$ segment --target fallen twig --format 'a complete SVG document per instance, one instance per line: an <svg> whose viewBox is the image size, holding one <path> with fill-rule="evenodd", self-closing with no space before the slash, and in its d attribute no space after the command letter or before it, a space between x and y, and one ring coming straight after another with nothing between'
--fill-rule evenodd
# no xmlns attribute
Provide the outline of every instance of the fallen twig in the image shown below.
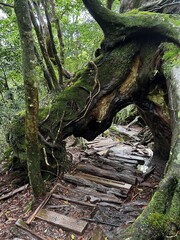
<svg viewBox="0 0 180 240"><path fill-rule="evenodd" d="M62 195L52 194L53 197L64 200L65 201L72 202L73 203L82 205L90 207L94 207L97 205L86 202L81 201L74 199L69 198Z"/></svg>
<svg viewBox="0 0 180 240"><path fill-rule="evenodd" d="M31 216L27 219L26 223L29 224L33 221L36 216L36 215L41 208L43 208L50 198L58 185L59 184L56 184L51 191L47 194L45 198L37 208Z"/></svg>
<svg viewBox="0 0 180 240"><path fill-rule="evenodd" d="M28 185L27 183L26 185L25 185L10 192L0 197L0 201L11 197L12 196L26 189L27 189Z"/></svg>

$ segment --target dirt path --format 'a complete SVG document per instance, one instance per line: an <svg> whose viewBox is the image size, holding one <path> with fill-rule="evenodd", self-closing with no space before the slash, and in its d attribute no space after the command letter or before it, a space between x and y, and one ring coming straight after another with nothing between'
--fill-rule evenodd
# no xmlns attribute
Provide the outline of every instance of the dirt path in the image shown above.
<svg viewBox="0 0 180 240"><path fill-rule="evenodd" d="M1 171L0 180L0 197L7 197L1 200L0 211L0 240L9 239L35 239L84 240L93 239L92 236L96 232L107 235L108 239L112 239L113 233L131 224L147 205L159 183L161 170L163 169L153 170L146 167L152 156L152 152L148 147L141 145L141 139L137 136L141 129L137 128L126 129L126 128L119 126L116 132L107 137L100 136L91 142L85 142L83 147L73 146L68 142L68 150L73 158L73 167L71 171L64 175L64 179L57 179L46 185L49 192L53 190L48 200L36 215L34 220L27 226L23 225L21 221L17 222L20 219L26 222L32 215L37 208L44 200L44 198L40 199L32 206L33 197L29 186L25 186L24 190L10 196L5 194L12 193L13 190L19 188L15 184L18 180L16 173L7 174ZM126 143L122 140L119 136L126 138ZM145 170L150 173L144 174ZM20 227L15 226L16 222ZM56 186L54 190L52 186Z"/></svg>

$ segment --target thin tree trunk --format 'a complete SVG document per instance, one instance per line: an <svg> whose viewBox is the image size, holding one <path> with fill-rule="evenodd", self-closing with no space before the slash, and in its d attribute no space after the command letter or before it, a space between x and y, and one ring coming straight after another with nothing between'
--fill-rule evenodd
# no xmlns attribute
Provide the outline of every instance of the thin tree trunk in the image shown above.
<svg viewBox="0 0 180 240"><path fill-rule="evenodd" d="M63 38L63 35L60 23L60 21L57 16L56 13L55 7L55 3L54 0L49 1L51 2L52 10L52 14L54 18L54 21L56 25L58 38L59 42L60 50L60 56L62 65L64 66L65 62L65 46Z"/></svg>
<svg viewBox="0 0 180 240"><path fill-rule="evenodd" d="M42 59L41 58L41 57L35 45L34 48L34 49L36 57L38 61L39 67L40 65L42 72L43 70L44 76L44 78L46 79L47 87L48 85L48 90L51 92L53 89L52 79L50 74L46 68Z"/></svg>
<svg viewBox="0 0 180 240"><path fill-rule="evenodd" d="M106 7L107 5L107 8L111 10L112 8L112 7L114 0L107 0Z"/></svg>
<svg viewBox="0 0 180 240"><path fill-rule="evenodd" d="M53 36L51 23L49 18L47 2L43 0L42 0L42 4L44 8L47 21L48 29L50 38L50 42L52 47L52 51L55 59L55 61L58 67L59 80L59 84L62 90L63 88L63 69L62 64L59 57L57 53L57 50L55 45L54 38Z"/></svg>
<svg viewBox="0 0 180 240"><path fill-rule="evenodd" d="M25 129L26 150L27 158L28 174L30 182L33 192L34 196L37 197L44 193L45 188L44 187L44 183L41 175L40 164L40 153L38 135L38 91L36 85L35 60L34 47L31 24L30 15L28 8L28 0L15 0L15 11L17 18L22 47L23 53L22 51L23 67L23 74L25 90L26 110L26 115L25 120L26 124Z"/></svg>
<svg viewBox="0 0 180 240"><path fill-rule="evenodd" d="M44 39L41 33L41 31L38 24L36 19L33 13L32 7L30 3L29 3L31 19L37 36L40 48L44 59L48 70L51 75L53 84L54 90L60 89L57 77L49 57L45 44Z"/></svg>

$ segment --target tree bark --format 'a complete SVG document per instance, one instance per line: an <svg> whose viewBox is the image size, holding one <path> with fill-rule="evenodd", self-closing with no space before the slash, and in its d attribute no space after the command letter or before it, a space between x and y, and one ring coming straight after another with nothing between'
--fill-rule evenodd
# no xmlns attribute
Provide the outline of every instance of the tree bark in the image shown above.
<svg viewBox="0 0 180 240"><path fill-rule="evenodd" d="M175 1L169 0L139 0L141 1L133 0L122 0L121 2L120 9L120 13L122 13L130 11L133 9L137 9L141 11L159 12L162 13L171 13L176 14L180 13L180 8L179 4L180 4L178 0L173 0Z"/></svg>
<svg viewBox="0 0 180 240"><path fill-rule="evenodd" d="M171 148L168 162L166 166L165 175L161 182L159 187L148 206L143 212L140 216L130 228L120 234L113 239L128 239L133 240L140 239L144 240L145 239L179 239L180 235L179 231L180 223L180 207L179 203L180 199L180 143L180 114L179 116L180 108L180 80L179 76L180 72L180 63L176 60L172 60L177 57L179 50L176 46L173 47L172 44L165 44L164 47L164 54L163 59L162 70L166 76L168 89L170 109L171 109L171 123L172 131ZM169 58L169 51L173 48L175 53ZM171 97L174 95L175 97Z"/></svg>
<svg viewBox="0 0 180 240"><path fill-rule="evenodd" d="M42 33L42 27L40 27L33 12L32 6L31 5L29 1L29 4L31 20L33 24L37 37L41 51L43 57L47 67L49 74L51 75L53 87L53 90L60 90L59 82L58 81L55 71L51 62L50 57L47 50L44 37Z"/></svg>
<svg viewBox="0 0 180 240"><path fill-rule="evenodd" d="M36 75L34 70L35 68L35 63L34 46L32 32L30 17L28 6L28 1L24 0L15 0L15 10L18 22L19 31L21 39L22 50L23 50L22 56L23 60L23 73L25 90L26 110L26 115L25 119L26 125L25 130L26 154L28 170L29 179L31 184L34 196L37 197L44 193L44 183L41 175L40 162L40 153L38 137L38 91L36 85Z"/></svg>
<svg viewBox="0 0 180 240"><path fill-rule="evenodd" d="M111 10L112 8L112 7L114 0L107 0L106 7L107 5L107 8Z"/></svg>

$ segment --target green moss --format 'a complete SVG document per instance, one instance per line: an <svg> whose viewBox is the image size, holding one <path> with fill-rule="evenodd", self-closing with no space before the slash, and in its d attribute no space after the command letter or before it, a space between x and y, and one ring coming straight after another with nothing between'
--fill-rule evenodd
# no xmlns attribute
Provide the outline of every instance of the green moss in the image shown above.
<svg viewBox="0 0 180 240"><path fill-rule="evenodd" d="M178 65L180 64L180 54L179 47L172 43L166 43L168 44L164 44L164 49L165 53L163 57L163 61L171 62L171 66Z"/></svg>
<svg viewBox="0 0 180 240"><path fill-rule="evenodd" d="M171 71L173 67L178 66L180 65L180 54L179 47L176 45L172 43L164 43L163 46L164 54L162 59L163 61L163 68L164 72L167 77L171 77ZM173 84L173 83L174 82L170 83Z"/></svg>
<svg viewBox="0 0 180 240"><path fill-rule="evenodd" d="M148 220L150 227L152 227L154 231L156 231L164 235L166 231L167 233L169 229L169 223L170 223L168 218L165 214L161 214L157 212L156 212L149 214Z"/></svg>

